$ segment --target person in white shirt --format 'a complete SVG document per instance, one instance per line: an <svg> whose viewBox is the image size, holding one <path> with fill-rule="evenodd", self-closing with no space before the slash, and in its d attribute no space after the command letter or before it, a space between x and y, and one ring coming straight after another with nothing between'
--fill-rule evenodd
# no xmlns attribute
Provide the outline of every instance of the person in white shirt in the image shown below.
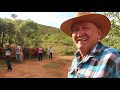
<svg viewBox="0 0 120 90"><path fill-rule="evenodd" d="M53 51L51 47L49 49L49 59L53 60L52 59L52 55Z"/></svg>
<svg viewBox="0 0 120 90"><path fill-rule="evenodd" d="M10 44L8 43L6 43L6 50L5 48L6 53L5 54L6 57L7 69L8 67L7 71L12 71L11 61L11 57L12 49L10 48Z"/></svg>
<svg viewBox="0 0 120 90"><path fill-rule="evenodd" d="M16 59L18 62L19 64L21 61L20 55L21 51L21 50L20 46L17 46L16 51Z"/></svg>

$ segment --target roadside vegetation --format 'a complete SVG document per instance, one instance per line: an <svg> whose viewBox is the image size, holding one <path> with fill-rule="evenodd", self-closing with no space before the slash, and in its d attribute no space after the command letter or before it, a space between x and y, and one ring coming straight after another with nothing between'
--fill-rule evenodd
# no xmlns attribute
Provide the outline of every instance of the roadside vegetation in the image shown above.
<svg viewBox="0 0 120 90"><path fill-rule="evenodd" d="M9 42L10 44L15 43L22 46L23 48L25 47L30 48L34 48L43 47L45 52L45 54L49 54L47 52L49 47L51 46L55 54L60 55L73 55L73 54L76 50L76 48L73 43L71 38L69 37L65 34L58 28L53 27L49 26L42 25L35 22L29 19L27 20L20 20L16 19L15 18L18 16L13 14L13 15L10 16L14 18L14 19L14 20L9 19L5 18L0 18L0 47L4 47L6 42ZM102 43L109 46L120 50L120 42L119 38L120 34L120 18L119 12L104 12L105 15L111 18L111 20L112 26L110 31L108 35L102 41Z"/></svg>

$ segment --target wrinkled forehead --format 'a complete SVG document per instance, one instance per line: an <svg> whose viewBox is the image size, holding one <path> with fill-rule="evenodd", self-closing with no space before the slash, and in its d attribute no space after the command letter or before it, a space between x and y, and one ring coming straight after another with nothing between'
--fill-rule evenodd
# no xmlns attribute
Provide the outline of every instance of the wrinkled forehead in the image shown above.
<svg viewBox="0 0 120 90"><path fill-rule="evenodd" d="M98 27L95 23L86 21L82 21L84 22L76 22L72 24L71 29L78 26L82 26L95 25L97 27Z"/></svg>

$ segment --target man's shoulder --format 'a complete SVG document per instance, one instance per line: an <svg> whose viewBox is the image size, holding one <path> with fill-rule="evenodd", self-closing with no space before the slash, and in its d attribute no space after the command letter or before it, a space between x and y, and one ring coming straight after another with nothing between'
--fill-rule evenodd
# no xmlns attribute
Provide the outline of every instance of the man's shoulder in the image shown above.
<svg viewBox="0 0 120 90"><path fill-rule="evenodd" d="M120 51L114 48L107 47L104 51L111 52L120 52Z"/></svg>
<svg viewBox="0 0 120 90"><path fill-rule="evenodd" d="M107 47L107 49L106 47L103 51L103 54L110 54L120 56L120 50L118 50L114 48Z"/></svg>
<svg viewBox="0 0 120 90"><path fill-rule="evenodd" d="M99 47L102 51L107 52L120 52L120 51L114 48L104 45L101 43L99 43Z"/></svg>

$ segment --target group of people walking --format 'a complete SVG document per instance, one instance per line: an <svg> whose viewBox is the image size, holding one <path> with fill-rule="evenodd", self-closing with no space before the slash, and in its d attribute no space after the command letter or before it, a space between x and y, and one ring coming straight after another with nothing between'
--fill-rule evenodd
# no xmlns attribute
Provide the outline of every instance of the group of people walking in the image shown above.
<svg viewBox="0 0 120 90"><path fill-rule="evenodd" d="M38 53L39 61L42 61L43 57L43 48L41 46L38 50ZM52 55L53 51L51 47L50 46L48 53L49 51L49 59L51 59L52 61L53 56Z"/></svg>
<svg viewBox="0 0 120 90"><path fill-rule="evenodd" d="M11 60L13 51L12 48L11 48L9 43L6 43L5 55L6 59L5 57L7 66L7 71L12 71L12 69ZM15 49L15 51L16 57L15 57L18 63L21 63L21 54L22 50L20 46L17 46ZM39 61L42 61L43 59L43 48L40 47L38 50L38 53ZM49 59L51 59L52 61L53 56L52 55L53 51L51 47L50 46L48 53L49 51Z"/></svg>

